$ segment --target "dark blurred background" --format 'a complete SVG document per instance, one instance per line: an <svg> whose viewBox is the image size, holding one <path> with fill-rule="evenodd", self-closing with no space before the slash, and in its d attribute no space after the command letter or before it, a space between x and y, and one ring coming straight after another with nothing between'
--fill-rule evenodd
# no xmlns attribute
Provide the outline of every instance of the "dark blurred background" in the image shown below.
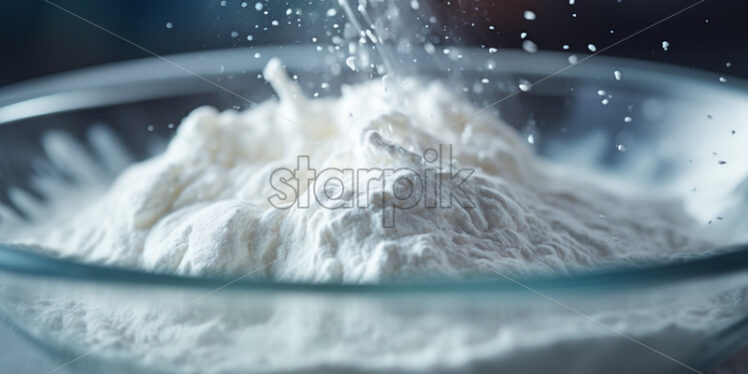
<svg viewBox="0 0 748 374"><path fill-rule="evenodd" d="M502 48L521 48L523 32L543 50L562 51L565 44L569 46L569 52L588 52L587 45L591 43L601 49L699 0L575 0L521 0L466 0L436 1L420 0L424 9L431 7L441 23L449 24L449 32L460 44ZM336 4L338 0L264 1L260 11L256 1L222 0L120 0L98 1L51 0L56 3L159 54L244 46L286 43L300 44L311 43L311 35L302 33L297 24L284 22L287 8L320 9L320 15ZM115 61L145 57L146 53L41 0L0 0L0 36L3 46L0 61L0 86L52 73ZM607 55L622 56L680 65L748 78L748 0L706 0L701 4L606 51ZM528 22L523 16L525 10L533 10L537 19ZM280 26L269 26L271 18L280 20ZM670 44L666 51L662 46L663 40Z"/></svg>

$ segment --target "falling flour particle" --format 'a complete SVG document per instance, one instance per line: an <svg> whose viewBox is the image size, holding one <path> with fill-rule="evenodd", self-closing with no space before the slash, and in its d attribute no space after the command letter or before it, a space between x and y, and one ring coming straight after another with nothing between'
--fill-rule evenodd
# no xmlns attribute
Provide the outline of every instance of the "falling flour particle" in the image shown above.
<svg viewBox="0 0 748 374"><path fill-rule="evenodd" d="M350 56L346 58L345 62L348 67L353 71L357 71L356 66L355 60L357 59L353 56Z"/></svg>
<svg viewBox="0 0 748 374"><path fill-rule="evenodd" d="M429 55L433 55L434 54L436 50L435 46L431 43L428 42L423 45L424 49ZM490 49L489 50L490 52Z"/></svg>
<svg viewBox="0 0 748 374"><path fill-rule="evenodd" d="M530 91L532 84L528 81L524 79L520 79L518 86L518 87L521 91L526 92Z"/></svg>
<svg viewBox="0 0 748 374"><path fill-rule="evenodd" d="M530 53L534 53L538 51L538 49L537 45L533 42L529 40L525 40L522 45L524 50Z"/></svg>

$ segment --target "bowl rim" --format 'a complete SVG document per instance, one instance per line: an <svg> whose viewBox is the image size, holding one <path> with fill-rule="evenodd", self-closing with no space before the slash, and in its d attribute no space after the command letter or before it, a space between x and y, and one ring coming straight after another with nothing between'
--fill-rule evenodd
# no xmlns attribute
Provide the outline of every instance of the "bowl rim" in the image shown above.
<svg viewBox="0 0 748 374"><path fill-rule="evenodd" d="M143 58L104 64L50 75L0 87L0 125L32 117L167 96L182 93L198 93L217 88L195 76L224 80L249 71L260 72L271 58L278 57L290 71L312 72L327 68L329 64L311 45L256 47L221 49ZM456 62L441 54L429 55L422 51L412 52L415 58L432 62L430 68L462 70L465 65L479 71L490 58L498 66L491 74L517 74L597 80L601 82L616 82L615 69L623 72L623 78L617 83L639 85L651 88L665 87L675 95L698 91L700 99L710 99L713 93L743 96L748 90L748 80L724 74L669 64L618 57L574 53L580 62L571 65L568 58L572 53L541 51L531 54L521 50L506 49L494 54L483 48L471 47L449 47L459 49L463 58ZM532 89L541 88L543 82L536 82ZM720 77L726 77L727 82L720 82Z"/></svg>
<svg viewBox="0 0 748 374"><path fill-rule="evenodd" d="M582 272L577 274L525 277L506 276L496 272L496 276L464 280L441 281L409 280L388 281L377 283L305 282L251 278L246 275L194 276L150 272L138 269L79 262L42 253L26 246L0 243L0 272L65 281L91 281L129 285L149 285L187 287L216 290L229 289L239 289L247 291L259 291L350 294L358 296L365 294L422 293L509 292L618 290L660 286L697 280L731 276L745 271L748 267L748 245L721 247L716 255L694 257L638 268L612 268ZM247 274L252 274L260 265Z"/></svg>
<svg viewBox="0 0 748 374"><path fill-rule="evenodd" d="M679 261L639 268L615 268L568 275L515 278L497 274L497 279L446 281L403 281L361 284L272 281L222 276L195 277L147 272L141 270L77 262L44 254L22 246L0 242L0 271L66 280L87 280L126 284L148 284L208 288L234 288L262 291L369 293L413 292L518 291L554 289L569 290L650 286L707 277L722 276L748 269L748 244L719 248L709 256L695 256ZM195 78L192 73L210 77L221 76L215 68L217 62L225 63L223 74L262 70L270 56L280 57L290 70L310 71L327 63L321 59L299 59L299 54L315 53L313 46L284 46L280 47L238 48L172 55L168 59L188 68L190 72L178 69L155 57L112 63L53 75L0 88L0 126L23 119L144 99L141 87L153 87L155 82L180 82L191 79L190 84L173 86L158 84L166 89L152 91L151 99L181 93L199 92L215 88ZM461 48L465 57L459 64L463 65L489 58L496 60L501 73L536 75L564 69L554 74L560 77L615 81L613 70L622 69L627 84L646 84L650 86L665 86L671 90L700 88L706 97L712 92L745 94L748 90L748 81L731 77L727 84L719 82L720 74L651 62L604 56L597 56L584 63L585 69L574 68L567 60L568 53L554 52L540 52L530 55L522 51L504 50L495 55L481 48ZM57 101L62 96L70 99L50 108L40 104ZM457 63L439 55L444 64ZM265 57L259 59L250 57L256 52ZM101 96L101 92L115 93Z"/></svg>

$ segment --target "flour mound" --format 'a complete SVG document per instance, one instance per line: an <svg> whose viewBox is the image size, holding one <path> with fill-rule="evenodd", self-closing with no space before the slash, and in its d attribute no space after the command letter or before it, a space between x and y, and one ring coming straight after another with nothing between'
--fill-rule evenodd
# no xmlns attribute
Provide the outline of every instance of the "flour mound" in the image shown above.
<svg viewBox="0 0 748 374"><path fill-rule="evenodd" d="M129 167L102 197L81 213L46 230L21 237L17 241L51 248L61 255L97 263L136 267L151 271L194 275L256 272L255 276L294 281L374 282L412 277L461 277L494 272L516 275L565 273L610 265L635 265L669 260L710 245L678 203L637 196L627 196L594 179L557 167L537 158L515 131L490 112L480 111L442 84L409 79L398 83L375 81L343 88L340 98L308 99L287 75L278 61L272 60L264 73L281 98L242 112L201 107L186 116L164 154ZM362 190L360 184L341 177L336 183L286 184L271 183L279 170L298 170L301 155L318 174L323 170L395 170L389 177ZM401 198L406 193L404 181L415 176L437 183L424 183L424 197L415 204ZM471 175L461 182L451 177L460 169ZM299 203L300 196L308 196L308 207ZM440 165L428 157L439 154Z"/></svg>

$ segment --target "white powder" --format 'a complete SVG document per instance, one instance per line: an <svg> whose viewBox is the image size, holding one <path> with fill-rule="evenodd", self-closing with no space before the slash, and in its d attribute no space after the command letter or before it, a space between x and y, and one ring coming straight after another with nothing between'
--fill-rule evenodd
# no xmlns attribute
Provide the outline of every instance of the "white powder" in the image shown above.
<svg viewBox="0 0 748 374"><path fill-rule="evenodd" d="M198 275L210 273L244 274L259 269L256 275L278 280L372 282L412 277L445 278L497 272L504 274L564 273L611 265L636 265L671 260L713 245L676 203L625 193L593 177L556 167L536 158L516 132L491 113L479 111L439 83L376 81L344 88L341 98L307 100L275 60L264 71L281 98L240 113L203 107L186 117L164 154L127 168L104 195L77 216L26 231L16 241L47 247L53 253L92 262L136 267L153 271ZM444 295L421 299L432 312L413 313L388 299L259 294L247 299L228 292L204 298L152 286L148 298L104 297L93 288L57 289L36 297L1 285L0 292L15 310L9 312L41 338L63 342L84 352L105 345L93 354L119 357L141 365L191 372L271 372L347 370L420 370L435 372L470 368L487 372L536 365L538 371L548 371L565 358L563 352L584 350L589 357L615 349L623 357L641 354L640 347L583 318L555 308L517 308L524 313L497 318L500 303L465 313ZM464 189L475 207L431 208L424 202L408 209L393 208L395 224L386 228L387 202L401 205L402 187L391 178L365 192L344 181L342 202L353 202L353 208L329 209L324 205L342 200L311 200L309 207L275 208L267 200L278 193L269 182L274 169L296 169L299 155L306 155L318 173L327 168L406 168L395 175L427 174L433 164L423 158L426 149L452 145L452 171L445 167L435 172L443 183L432 188L443 198ZM745 309L743 293L725 289L719 298L704 297L703 290L658 291L656 304L628 305L618 292L612 300L596 297L592 317L650 344L679 348L666 354L684 359L695 354L708 333L732 323ZM673 369L673 362L653 353L640 363L640 370ZM475 170L462 185L449 179L460 168ZM607 362L590 361L586 371L612 370ZM469 303L497 302L474 297ZM513 303L530 302L519 297Z"/></svg>
<svg viewBox="0 0 748 374"><path fill-rule="evenodd" d="M183 294L170 287L148 286L146 298L139 290L126 291L77 285L74 290L65 283L56 288L46 284L44 295L19 289L12 293L7 285L0 285L0 292L19 321L41 340L61 344L79 354L87 354L82 363L102 357L124 359L131 364L154 368L159 372L216 373L272 372L337 373L401 372L438 373L471 372L479 373L514 372L553 372L573 366L576 373L685 372L684 368L664 357L535 295L485 292L463 298L451 293L365 296L286 293L246 293L242 290L224 292L205 298L201 292ZM747 278L737 279L733 290L718 284L703 283L697 286L656 287L651 294L641 288L628 292L621 290L608 295L595 294L594 302L585 303L566 293L561 299L595 319L681 362L693 362L693 358L702 356L707 339L739 319L748 311L744 291L737 291ZM397 300L416 297L417 304Z"/></svg>
<svg viewBox="0 0 748 374"><path fill-rule="evenodd" d="M686 217L678 203L625 195L587 176L554 167L535 157L517 133L489 112L481 112L439 83L375 81L343 88L342 98L308 100L288 77L278 61L273 60L264 71L281 98L244 112L227 111L220 113L209 107L195 109L183 122L164 154L126 169L106 194L81 213L19 240L86 261L136 267L152 271L185 274L228 273L241 274L266 266L256 275L285 280L368 282L407 277L457 277L494 271L509 274L561 273L615 264L637 265L667 260L711 246L695 222ZM278 194L270 182L273 171L282 168L294 170L303 154L319 175L323 169L399 169L383 182L367 184L341 178L344 185L316 181L308 208L298 203L285 210L272 206L268 198ZM440 185L424 182L426 194L415 206L401 209L412 201L399 200L410 192L397 176L428 178L431 171L431 181L441 180ZM465 180L451 178L460 168L474 172ZM433 160L435 153L426 149L441 150L441 166ZM309 192L301 182L299 197ZM432 206L451 201L451 207ZM347 207L329 209L345 202ZM449 148L453 162L449 169Z"/></svg>

